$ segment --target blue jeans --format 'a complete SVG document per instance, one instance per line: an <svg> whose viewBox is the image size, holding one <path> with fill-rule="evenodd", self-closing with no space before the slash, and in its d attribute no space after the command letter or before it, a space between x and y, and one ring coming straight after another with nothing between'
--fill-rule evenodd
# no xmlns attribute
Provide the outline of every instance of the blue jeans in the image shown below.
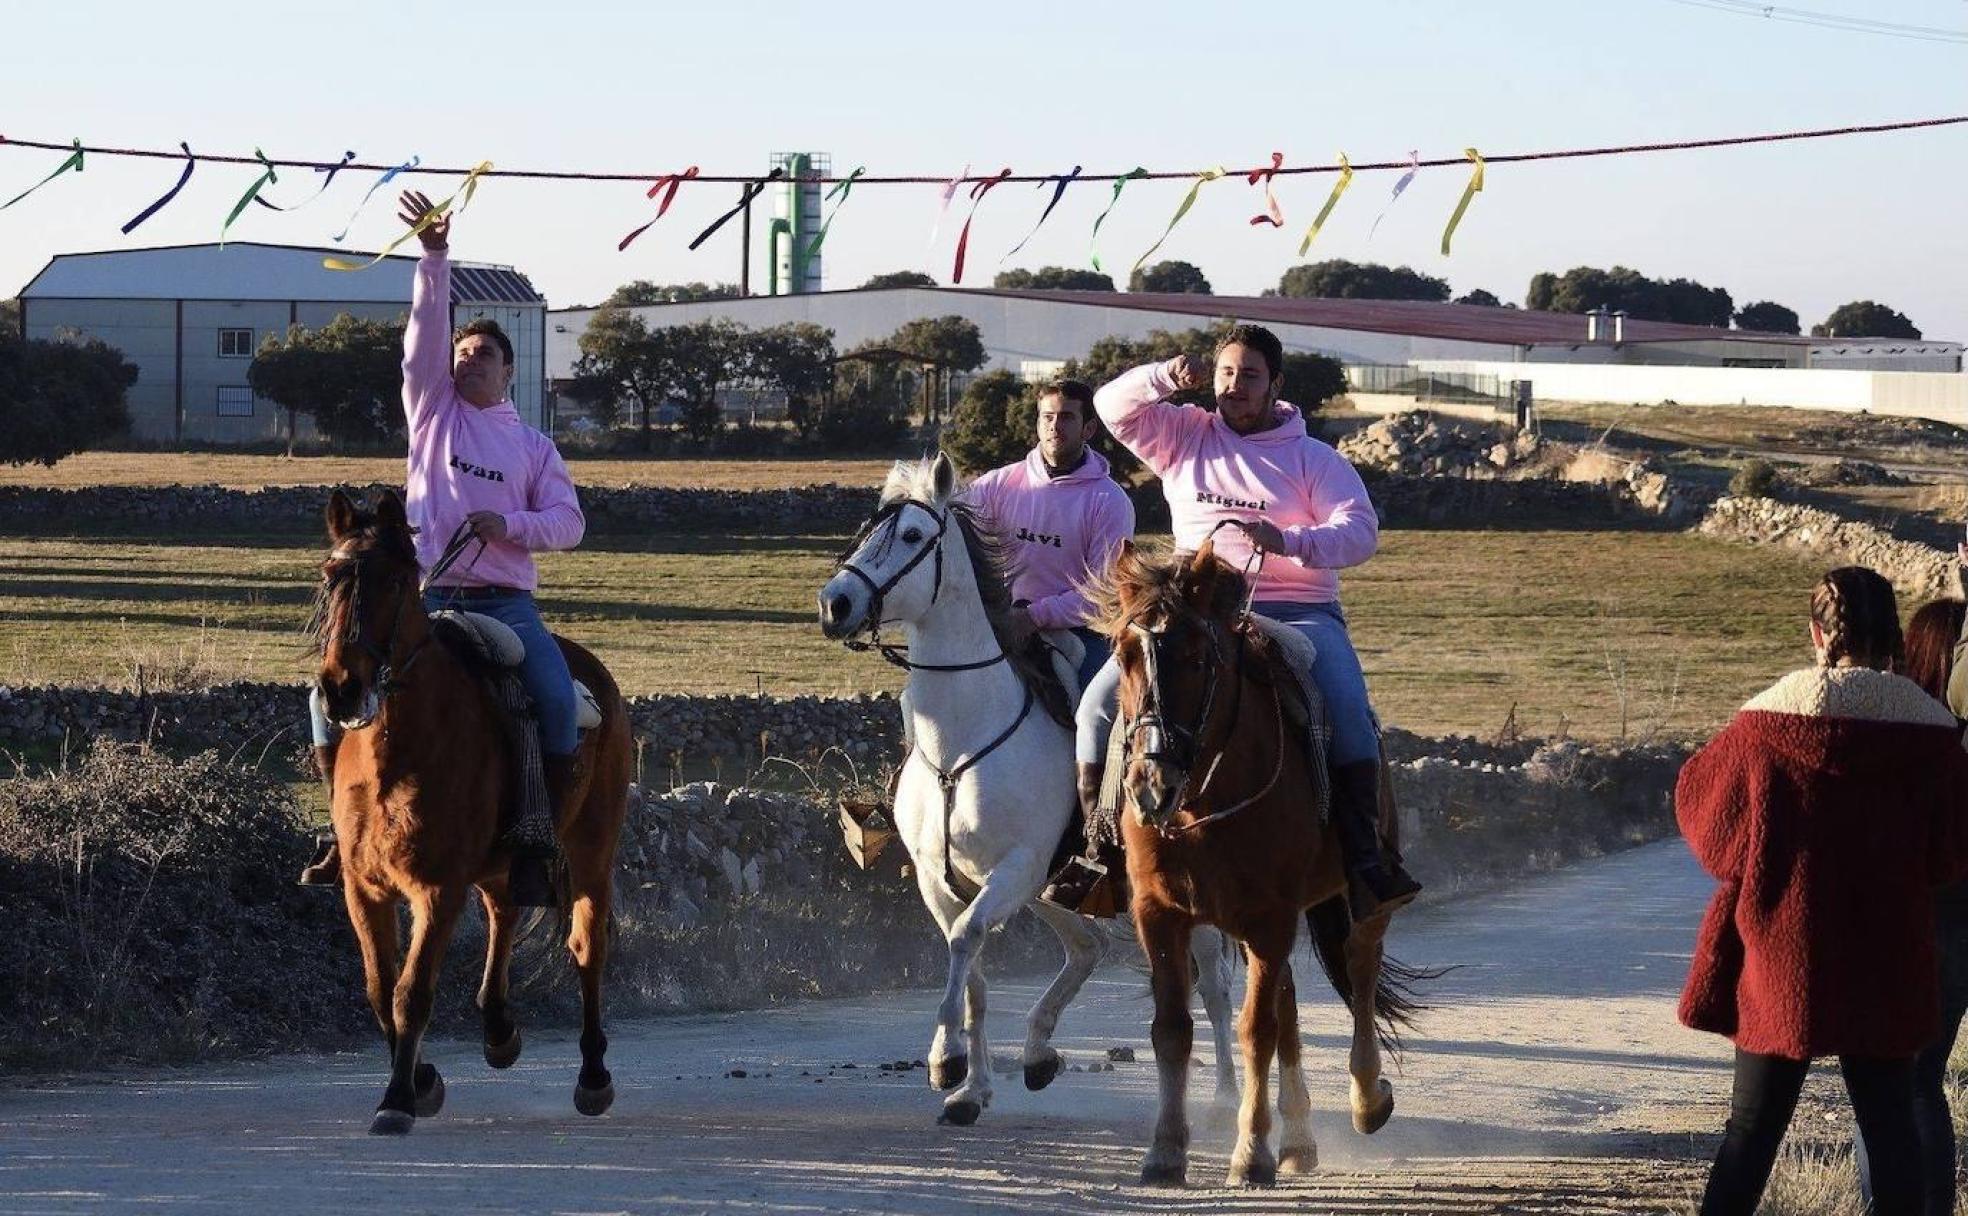
<svg viewBox="0 0 1968 1216"><path fill-rule="evenodd" d="M546 628L531 594L523 591L451 602L443 588L432 588L424 594L425 611L434 612L447 607L458 607L497 619L514 630L525 647L525 658L519 672L522 682L533 702L544 755L571 755L578 747L577 707L571 674L562 652ZM318 686L310 689L309 702L312 740L318 747L332 743L338 729L327 717Z"/></svg>
<svg viewBox="0 0 1968 1216"><path fill-rule="evenodd" d="M1326 704L1332 732L1329 763L1336 766L1379 758L1378 732L1368 699L1363 670L1351 643L1343 613L1337 603L1257 603L1253 609L1261 615L1293 627L1306 636L1318 650L1311 675ZM1104 762L1108 739L1117 710L1119 668L1110 658L1088 684L1077 715L1076 761L1095 765Z"/></svg>
<svg viewBox="0 0 1968 1216"><path fill-rule="evenodd" d="M1111 652L1111 644L1105 635L1085 626L1072 628L1071 632L1083 643L1085 650L1082 662L1077 673L1080 687L1083 691L1089 687L1094 677L1106 662Z"/></svg>

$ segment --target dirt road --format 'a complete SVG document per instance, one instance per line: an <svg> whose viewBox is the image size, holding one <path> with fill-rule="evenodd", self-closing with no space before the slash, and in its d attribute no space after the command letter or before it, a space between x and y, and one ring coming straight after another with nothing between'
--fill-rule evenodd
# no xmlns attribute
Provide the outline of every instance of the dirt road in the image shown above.
<svg viewBox="0 0 1968 1216"><path fill-rule="evenodd" d="M1060 1044L1072 1064L1105 1063L1109 1047L1132 1047L1138 1059L1101 1072L1069 1072L1038 1095L1006 1075L980 1124L942 1128L922 1071L891 1068L925 1053L934 997L923 992L613 1026L611 1058L620 1098L606 1118L585 1120L570 1108L577 1053L567 1028L527 1025L526 1056L508 1073L486 1070L475 1043L435 1042L426 1054L447 1074L449 1105L402 1141L364 1134L382 1083L382 1053L284 1057L248 1064L0 1089L0 1213L532 1213L1085 1212L1322 1213L1651 1212L1683 1206L1726 1114L1727 1043L1680 1029L1672 1013L1708 882L1674 841L1564 870L1519 887L1407 915L1393 930L1392 951L1410 963L1462 966L1427 990L1434 1004L1395 1081L1399 1107L1391 1125L1371 1139L1354 1135L1346 1121L1343 1014L1308 958L1298 968L1322 1172L1267 1193L1221 1190L1228 1133L1198 1125L1187 1191L1176 1195L1134 1185L1152 1116L1154 1083L1144 982L1124 965L1105 967L1063 1023ZM1014 1048L1037 985L998 982L991 992L995 1050ZM1210 1073L1198 1070L1194 1110L1206 1107Z"/></svg>

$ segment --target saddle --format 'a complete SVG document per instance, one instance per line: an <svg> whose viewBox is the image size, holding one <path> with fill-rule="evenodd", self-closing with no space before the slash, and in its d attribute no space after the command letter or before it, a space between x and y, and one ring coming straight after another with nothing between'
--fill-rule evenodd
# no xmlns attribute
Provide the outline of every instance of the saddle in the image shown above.
<svg viewBox="0 0 1968 1216"><path fill-rule="evenodd" d="M525 652L523 643L515 631L497 619L486 615L457 610L445 610L433 614L431 619L441 639L468 660L476 660L474 665L499 671L518 668L524 661ZM573 682L577 700L577 728L585 732L599 727L602 717L598 700L584 683L577 679Z"/></svg>
<svg viewBox="0 0 1968 1216"><path fill-rule="evenodd" d="M1248 619L1271 645L1280 662L1272 668L1274 678L1281 680L1279 701L1293 735L1302 746L1315 787L1315 796L1323 824L1329 811L1331 798L1329 760L1331 729L1325 703L1310 673L1318 653L1313 643L1295 628L1253 613ZM1121 808L1127 760L1128 739L1124 724L1117 715L1109 736L1099 803L1099 831L1115 843L1120 840L1118 816Z"/></svg>

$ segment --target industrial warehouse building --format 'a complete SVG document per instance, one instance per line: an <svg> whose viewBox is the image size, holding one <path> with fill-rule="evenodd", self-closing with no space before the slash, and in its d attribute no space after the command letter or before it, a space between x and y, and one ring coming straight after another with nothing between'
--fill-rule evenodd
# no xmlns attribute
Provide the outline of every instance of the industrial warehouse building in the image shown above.
<svg viewBox="0 0 1968 1216"><path fill-rule="evenodd" d="M252 393L245 375L262 340L293 325L319 328L344 313L363 319L395 320L408 312L415 258L393 256L362 272L326 270L322 256L365 257L340 250L236 242L58 255L20 293L22 329L28 338L52 339L75 334L100 339L121 351L140 371L128 394L133 437L146 441L225 444L272 441L284 437L285 413ZM517 366L512 397L521 417L539 426L544 395L545 301L524 275L508 267L453 262L451 292L453 325L488 316L499 323L513 341Z"/></svg>
<svg viewBox="0 0 1968 1216"><path fill-rule="evenodd" d="M1817 338L1476 305L1433 302L910 287L803 293L646 306L630 309L653 328L723 318L754 328L805 321L833 330L837 351L885 338L911 319L960 315L977 324L992 368L1008 369L1033 379L1051 374L1102 338L1205 326L1223 317L1263 324L1277 332L1287 349L1325 354L1346 365L1358 389L1382 388L1405 377L1463 377L1503 384L1526 380L1539 400L1701 404L1761 404L1916 413L1968 424L1968 377L1962 374L1962 345L1954 342ZM568 383L580 354L577 343L595 308L551 310L546 341L548 379L556 389Z"/></svg>

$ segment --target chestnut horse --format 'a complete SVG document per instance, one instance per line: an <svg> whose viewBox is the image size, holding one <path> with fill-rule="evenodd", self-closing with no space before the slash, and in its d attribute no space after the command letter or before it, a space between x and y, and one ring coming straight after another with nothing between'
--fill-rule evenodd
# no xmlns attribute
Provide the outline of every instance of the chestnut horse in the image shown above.
<svg viewBox="0 0 1968 1216"><path fill-rule="evenodd" d="M368 1001L392 1054L391 1076L369 1131L401 1135L442 1106L444 1086L436 1068L419 1058L441 963L472 886L477 888L488 919L488 947L479 998L487 1064L503 1069L517 1060L522 1042L508 1003L508 978L517 912L506 892L510 855L501 830L513 790L515 768L499 712L481 680L436 637L420 598L418 564L402 501L386 491L373 513L361 511L338 490L326 510L332 550L324 563L316 630L322 660L317 679L330 715L345 730L332 765L333 811L347 907L363 961ZM557 638L575 677L587 685L601 708L603 722L581 739L577 784L556 831L566 863L559 880L568 948L578 969L583 1003L582 1063L575 1092L577 1110L599 1116L614 1100L601 1019L601 987L617 839L625 817L631 758L627 708L605 667L582 647ZM408 902L412 919L407 965L399 962L398 902Z"/></svg>
<svg viewBox="0 0 1968 1216"><path fill-rule="evenodd" d="M1189 941L1197 925L1215 925L1244 944L1249 973L1239 1027L1245 1080L1228 1180L1231 1185L1271 1185L1279 1172L1308 1173L1318 1160L1300 1054L1296 995L1289 959L1301 915L1307 920L1321 964L1352 1014L1351 1103L1354 1128L1370 1135L1393 1113L1392 1087L1381 1075L1381 1040L1418 1011L1407 985L1430 975L1382 958L1389 914L1353 924L1336 830L1325 814L1303 745L1285 710L1289 674L1272 646L1244 613L1245 580L1205 543L1192 559L1154 560L1127 546L1104 590L1103 619L1121 669L1119 718L1129 745L1122 785L1133 813L1121 817L1134 921L1150 962L1155 1010L1152 1033L1160 1079L1160 1113L1141 1177L1151 1185L1181 1185L1186 1179L1188 1125L1184 1106L1191 1048ZM1275 1054L1278 1066L1278 1111L1283 1127L1277 1154L1270 1151L1267 1074Z"/></svg>

